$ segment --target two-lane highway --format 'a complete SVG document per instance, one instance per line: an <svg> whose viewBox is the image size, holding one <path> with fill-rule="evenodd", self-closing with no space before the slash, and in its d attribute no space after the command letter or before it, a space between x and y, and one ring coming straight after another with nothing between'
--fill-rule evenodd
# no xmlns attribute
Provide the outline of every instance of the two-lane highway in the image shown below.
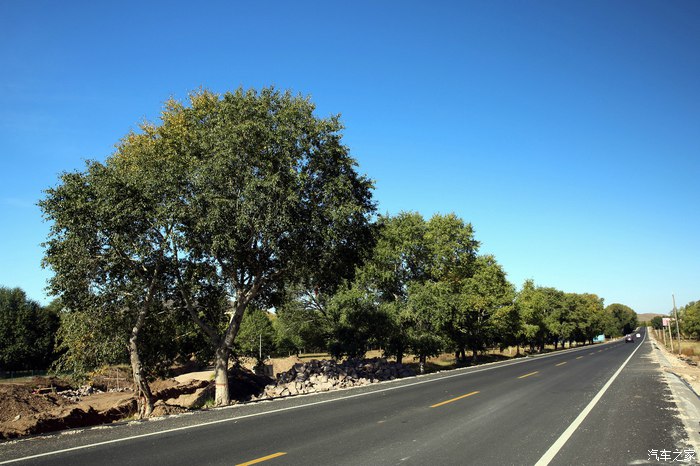
<svg viewBox="0 0 700 466"><path fill-rule="evenodd" d="M647 358L652 346L640 339L631 345L620 342L583 347L533 358L398 381L343 392L293 398L182 417L51 438L0 446L0 460L28 456L27 464L271 464L351 464L355 465L424 464L545 464L621 464L648 461L648 450L661 448L674 449L688 448L681 421L668 410L667 390L656 366Z"/></svg>

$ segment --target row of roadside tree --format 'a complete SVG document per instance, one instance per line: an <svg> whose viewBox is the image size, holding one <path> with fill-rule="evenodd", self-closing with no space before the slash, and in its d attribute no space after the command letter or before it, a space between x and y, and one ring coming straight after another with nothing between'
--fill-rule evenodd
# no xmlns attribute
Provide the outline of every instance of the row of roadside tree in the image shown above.
<svg viewBox="0 0 700 466"><path fill-rule="evenodd" d="M371 181L356 171L356 163L342 142L340 117L317 118L310 99L266 88L259 91L241 89L221 95L202 90L191 94L188 106L175 101L166 102L159 125L147 123L125 137L105 162L88 161L84 170L62 174L58 185L47 190L40 206L52 229L45 245L44 265L54 271L48 288L61 301L58 369L80 371L128 356L139 397L140 415L149 416L153 404L148 380L179 357L211 358L215 365L216 405L229 404L228 370L230 359L254 338L256 326L266 326L262 309L274 309L278 349L320 348L338 357L360 357L371 345L400 360L409 353L423 362L432 355L451 350L461 361L491 346L515 346L541 350L546 344L585 343L602 333L617 335L636 325L636 313L623 305L605 307L597 295L567 293L526 282L518 294L494 256L480 255L472 226L452 213L425 219L418 213L377 216ZM240 332L248 332L244 345L236 343ZM262 346L262 331L258 331L258 347Z"/></svg>

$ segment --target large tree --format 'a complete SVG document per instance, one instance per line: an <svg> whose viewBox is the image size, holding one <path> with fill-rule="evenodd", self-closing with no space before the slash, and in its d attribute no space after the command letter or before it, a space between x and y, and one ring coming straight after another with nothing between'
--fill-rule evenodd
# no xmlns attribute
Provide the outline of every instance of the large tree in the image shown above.
<svg viewBox="0 0 700 466"><path fill-rule="evenodd" d="M149 149L149 144L140 142L145 138L154 140L164 167L152 175L167 179L166 185L176 187L172 213L176 226L170 245L174 255L174 270L180 300L215 348L216 405L229 404L228 363L242 317L249 306L266 307L277 304L284 291L293 285L320 292L334 287L354 269L372 235L370 219L375 209L371 196L372 182L356 172L356 163L341 140L342 127L338 115L320 119L314 115L315 106L306 98L266 88L259 91L241 89L220 95L205 91L192 94L189 106L170 101L162 114L162 125L146 127L142 134L129 136L127 144L134 146L126 165L139 168L144 158L140 148Z"/></svg>
<svg viewBox="0 0 700 466"><path fill-rule="evenodd" d="M168 264L171 254L170 245L174 227L169 203L162 200L163 186L141 172L121 170L113 157L104 163L89 161L84 172L65 173L61 177L61 184L46 191L46 197L40 202L45 218L52 222L49 238L45 244L44 264L55 272L48 285L52 293L59 296L67 312L84 313L83 322L89 324L89 319L103 319L116 323L113 329L114 335L124 335L120 331L124 324L130 327L127 346L139 403L139 416L148 417L153 409L153 398L147 380L152 374L144 363L148 336L147 321L155 311L162 310L166 300ZM116 157L124 150L122 145Z"/></svg>
<svg viewBox="0 0 700 466"><path fill-rule="evenodd" d="M51 287L71 310L99 309L111 313L131 312L133 325L129 345L134 377L143 396L146 416L151 404L138 344L148 334L148 316L165 305L169 311L183 307L201 329L215 350L216 405L229 404L228 363L244 312L249 306L264 307L275 304L291 284L318 291L336 286L354 267L372 238L370 219L376 209L371 198L372 182L356 172L356 164L341 141L342 126L338 117L319 118L314 115L314 106L308 99L268 88L259 92L239 90L220 95L205 91L191 93L189 106L173 101L166 102L160 124L144 123L139 131L128 134L105 164L90 162L85 172L64 174L61 185L49 191L41 205L52 226L45 261L54 271Z"/></svg>

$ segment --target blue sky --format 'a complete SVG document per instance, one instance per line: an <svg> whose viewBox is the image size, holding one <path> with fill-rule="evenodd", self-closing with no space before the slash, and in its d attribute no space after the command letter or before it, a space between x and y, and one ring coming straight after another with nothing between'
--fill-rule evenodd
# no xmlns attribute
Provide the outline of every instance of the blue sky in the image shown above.
<svg viewBox="0 0 700 466"><path fill-rule="evenodd" d="M217 91L273 85L312 97L320 117L339 112L346 127L344 140L359 163L359 169L376 181L375 197L383 214L417 210L425 215L454 212L474 225L482 252L494 254L518 288L526 278L567 291L596 293L608 303L621 302L640 312L667 312L674 292L678 305L700 299L700 5L698 1L556 1L411 2L407 1L309 2L104 2L0 1L0 252L0 285L23 288L31 298L48 303L43 287L50 273L39 266L48 229L35 205L45 189L56 184L59 172L82 169L85 159L105 159L119 139L144 119L157 120L163 101L172 96L184 100L189 91L202 87Z"/></svg>

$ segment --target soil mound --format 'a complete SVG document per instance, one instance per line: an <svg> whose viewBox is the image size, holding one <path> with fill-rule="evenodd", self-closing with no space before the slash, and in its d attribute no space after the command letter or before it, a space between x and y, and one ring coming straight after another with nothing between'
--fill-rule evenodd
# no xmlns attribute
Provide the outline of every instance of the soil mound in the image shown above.
<svg viewBox="0 0 700 466"><path fill-rule="evenodd" d="M113 422L130 418L136 413L137 403L130 388L125 391L122 382L119 391L101 392L89 390L71 399L58 393L67 390L71 393L75 392L69 384L59 379L42 377L33 379L28 384L0 384L0 440L51 432L64 429L86 427ZM176 414L205 406L214 396L214 382L207 379L187 379L182 383L175 379L156 380L150 386L155 399L153 417ZM233 367L228 374L232 400L242 402L250 400L263 392L265 386L272 382L270 378L257 375L243 367Z"/></svg>

